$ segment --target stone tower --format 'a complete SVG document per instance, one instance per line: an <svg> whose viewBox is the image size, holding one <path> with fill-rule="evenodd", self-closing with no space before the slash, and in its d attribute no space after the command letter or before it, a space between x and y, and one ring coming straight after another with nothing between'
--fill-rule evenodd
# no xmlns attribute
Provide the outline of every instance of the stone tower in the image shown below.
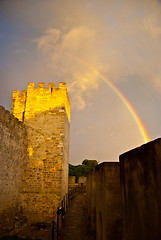
<svg viewBox="0 0 161 240"><path fill-rule="evenodd" d="M11 113L17 118L25 124L27 132L27 143L28 157L24 159L22 179L21 198L19 209L19 214L18 219L21 218L21 224L23 218L23 221L28 224L39 222L49 222L52 220L58 206L63 198L68 192L68 172L69 150L69 140L70 118L70 104L65 83L59 83L59 88L55 88L55 83L49 83L48 88L45 88L45 83L39 83L36 89L34 83L29 83L28 86L27 91L23 90L21 96L19 90L13 91L13 95Z"/></svg>

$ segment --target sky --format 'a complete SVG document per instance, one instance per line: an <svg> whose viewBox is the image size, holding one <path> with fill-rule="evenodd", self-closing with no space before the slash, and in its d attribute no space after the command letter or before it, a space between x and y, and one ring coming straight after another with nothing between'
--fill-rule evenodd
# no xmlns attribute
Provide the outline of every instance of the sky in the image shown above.
<svg viewBox="0 0 161 240"><path fill-rule="evenodd" d="M119 0L115 1L109 0L21 0L0 0L0 104L10 111L13 90L26 90L28 82L35 82L36 86L38 82L45 82L47 88L49 82L55 82L57 87L59 82L66 82L71 104L70 149L69 162L74 165L81 164L84 159L95 159L100 162L107 161L118 161L119 155L146 142L134 116L123 101L118 95L118 92L122 94L130 104L139 117L151 141L161 136L161 13L161 0ZM110 86L115 86L116 91Z"/></svg>

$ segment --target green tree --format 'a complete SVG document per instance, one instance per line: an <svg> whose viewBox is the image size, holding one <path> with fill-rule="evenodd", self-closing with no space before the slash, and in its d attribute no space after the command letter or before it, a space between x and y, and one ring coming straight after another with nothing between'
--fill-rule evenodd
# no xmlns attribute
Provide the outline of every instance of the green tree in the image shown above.
<svg viewBox="0 0 161 240"><path fill-rule="evenodd" d="M77 165L75 166L71 164L69 164L69 176L76 176L76 179L78 179L78 177L82 176L86 176L89 171L97 165L98 165L98 162L95 160L91 160L85 159L82 163L82 165Z"/></svg>
<svg viewBox="0 0 161 240"><path fill-rule="evenodd" d="M85 159L84 161L83 159L82 165L85 165L91 167L89 168L94 168L97 164L98 166L98 164L97 160L91 160Z"/></svg>

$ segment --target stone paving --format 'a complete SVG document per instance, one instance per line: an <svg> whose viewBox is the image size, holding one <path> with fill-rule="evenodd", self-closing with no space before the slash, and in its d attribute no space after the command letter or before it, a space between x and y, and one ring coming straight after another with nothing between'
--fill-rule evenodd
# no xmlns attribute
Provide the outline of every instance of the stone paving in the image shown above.
<svg viewBox="0 0 161 240"><path fill-rule="evenodd" d="M91 233L90 232L89 224L88 223L87 210L86 195L83 193L82 193L75 196L67 210L63 223L59 236L58 240L95 240L95 235Z"/></svg>

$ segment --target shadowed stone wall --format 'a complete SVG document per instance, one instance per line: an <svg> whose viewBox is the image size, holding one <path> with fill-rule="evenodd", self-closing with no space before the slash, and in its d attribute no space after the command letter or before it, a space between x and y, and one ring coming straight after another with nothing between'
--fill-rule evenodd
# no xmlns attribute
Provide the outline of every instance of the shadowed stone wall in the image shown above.
<svg viewBox="0 0 161 240"><path fill-rule="evenodd" d="M74 185L76 182L76 176L69 176L69 185Z"/></svg>
<svg viewBox="0 0 161 240"><path fill-rule="evenodd" d="M0 234L7 232L14 227L15 218L17 209L20 202L20 195L22 187L22 180L23 164L27 157L27 137L26 130L25 126L6 110L0 105Z"/></svg>
<svg viewBox="0 0 161 240"><path fill-rule="evenodd" d="M78 177L78 184L81 185L83 184L84 186L86 183L86 177L82 176L80 177Z"/></svg>
<svg viewBox="0 0 161 240"><path fill-rule="evenodd" d="M106 240L108 239L113 240L117 239L118 240L120 239L121 221L121 203L120 180L120 172L119 163L109 162L105 163L103 163L99 165L95 168L95 180L96 202L96 232L97 240Z"/></svg>
<svg viewBox="0 0 161 240"><path fill-rule="evenodd" d="M161 229L160 225L161 221L161 139L155 139L157 140L148 143L138 148L132 150L120 156L121 178L122 199L123 207L123 240L152 240L150 239L157 240L161 239Z"/></svg>
<svg viewBox="0 0 161 240"><path fill-rule="evenodd" d="M86 180L87 197L88 213L88 217L90 224L91 230L94 234L96 231L96 198L95 193L96 195L95 186L95 167L94 169L90 171L87 175L86 179L87 181Z"/></svg>
<svg viewBox="0 0 161 240"><path fill-rule="evenodd" d="M119 163L110 162L106 162L98 165L87 176L87 194L89 211L88 213L90 217L91 226L92 230L96 229L96 236L97 240L107 240L107 239L111 240L120 239L121 235L121 203L120 180L120 170Z"/></svg>
<svg viewBox="0 0 161 240"><path fill-rule="evenodd" d="M95 167L95 169L90 172L87 177L87 194L89 219L92 227L96 226L96 234L97 240L107 239L112 240L118 239L125 240L157 240L161 239L161 230L160 226L161 220L161 138L160 138L143 145L142 146L120 155L120 162L110 163L109 162L103 163Z"/></svg>

